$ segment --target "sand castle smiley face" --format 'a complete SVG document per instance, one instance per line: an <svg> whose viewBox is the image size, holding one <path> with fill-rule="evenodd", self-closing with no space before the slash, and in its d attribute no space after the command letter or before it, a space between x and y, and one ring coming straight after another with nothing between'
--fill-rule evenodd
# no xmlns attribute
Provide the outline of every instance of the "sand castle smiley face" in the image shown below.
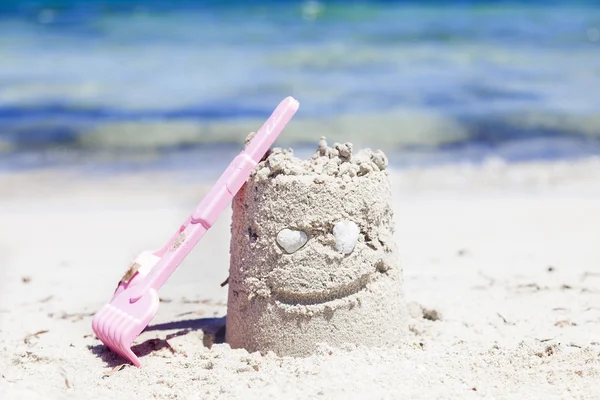
<svg viewBox="0 0 600 400"><path fill-rule="evenodd" d="M244 348L248 351L273 352L281 356L303 356L313 354L319 344L339 345L351 343L369 346L383 346L400 341L406 332L402 285L402 269L394 239L395 228L392 201L392 188L387 169L387 160L382 152L365 149L353 154L351 143L329 147L323 137L316 153L305 161L295 157L291 150L275 149L257 167L233 202L232 233L226 339L232 348Z"/></svg>
<svg viewBox="0 0 600 400"><path fill-rule="evenodd" d="M366 288L368 284L388 269L381 249L376 249L364 242L364 234L355 222L347 219L340 219L336 221L321 221L313 226L302 229L291 227L281 228L274 239L279 252L278 260L266 279L272 296L279 302L288 305L318 305L346 298L357 294Z"/></svg>

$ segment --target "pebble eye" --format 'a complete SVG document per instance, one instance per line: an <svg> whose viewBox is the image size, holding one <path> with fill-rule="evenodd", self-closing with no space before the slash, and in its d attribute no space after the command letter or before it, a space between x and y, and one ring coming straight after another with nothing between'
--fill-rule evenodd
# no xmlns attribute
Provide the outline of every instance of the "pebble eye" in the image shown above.
<svg viewBox="0 0 600 400"><path fill-rule="evenodd" d="M346 255L352 252L358 240L359 233L360 231L358 226L354 222L347 220L341 220L335 224L333 230L333 234L335 238L335 245L337 250L343 254Z"/></svg>
<svg viewBox="0 0 600 400"><path fill-rule="evenodd" d="M278 244L286 253L291 254L297 251L303 247L307 243L308 239L307 235L304 231L288 229L287 228L280 231L277 235L276 240Z"/></svg>

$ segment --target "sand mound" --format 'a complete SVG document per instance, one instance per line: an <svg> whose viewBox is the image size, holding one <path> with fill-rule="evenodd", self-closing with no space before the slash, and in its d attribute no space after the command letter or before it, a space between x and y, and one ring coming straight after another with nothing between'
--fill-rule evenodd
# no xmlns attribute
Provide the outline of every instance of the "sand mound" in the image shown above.
<svg viewBox="0 0 600 400"><path fill-rule="evenodd" d="M391 189L386 169L388 160L381 151L362 150L354 155L352 143L336 144L330 148L322 137L317 152L308 160L299 160L291 150L274 149L254 170L248 182L234 200L227 323L227 340L232 347L264 352L273 351L280 355L307 355L313 353L319 343L338 346L349 343L370 346L388 346L398 342L405 333L406 320L402 288L402 271L393 238L394 230Z"/></svg>

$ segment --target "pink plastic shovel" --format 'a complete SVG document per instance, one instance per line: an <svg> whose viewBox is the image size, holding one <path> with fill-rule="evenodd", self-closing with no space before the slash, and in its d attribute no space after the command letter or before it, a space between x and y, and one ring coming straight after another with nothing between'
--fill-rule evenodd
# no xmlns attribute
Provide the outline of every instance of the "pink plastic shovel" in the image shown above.
<svg viewBox="0 0 600 400"><path fill-rule="evenodd" d="M139 254L119 284L110 303L103 306L93 318L92 327L95 334L104 344L137 367L141 366L140 361L131 349L131 345L136 337L144 330L156 314L159 306L159 297L157 292L193 248L216 221L218 217L249 177L251 170L255 167L296 112L299 106L298 101L291 97L287 97L277 107L269 118L242 152L236 156L205 197L170 240L159 250L152 252L147 251Z"/></svg>

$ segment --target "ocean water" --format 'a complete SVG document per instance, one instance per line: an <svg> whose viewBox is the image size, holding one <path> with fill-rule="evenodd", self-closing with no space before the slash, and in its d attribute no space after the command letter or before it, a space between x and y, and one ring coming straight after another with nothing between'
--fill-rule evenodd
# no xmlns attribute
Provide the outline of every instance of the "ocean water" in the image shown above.
<svg viewBox="0 0 600 400"><path fill-rule="evenodd" d="M3 0L0 4L0 168L6 170L53 167L80 168L167 168L222 164L226 158L236 153L247 134L260 126L280 100L292 94L302 106L276 144L309 153L322 135L339 142L353 141L357 147L383 148L396 165L417 165L442 162L478 162L492 156L512 161L535 159L563 159L600 154L600 7L595 2L369 1L169 1L95 0L29 1Z"/></svg>

